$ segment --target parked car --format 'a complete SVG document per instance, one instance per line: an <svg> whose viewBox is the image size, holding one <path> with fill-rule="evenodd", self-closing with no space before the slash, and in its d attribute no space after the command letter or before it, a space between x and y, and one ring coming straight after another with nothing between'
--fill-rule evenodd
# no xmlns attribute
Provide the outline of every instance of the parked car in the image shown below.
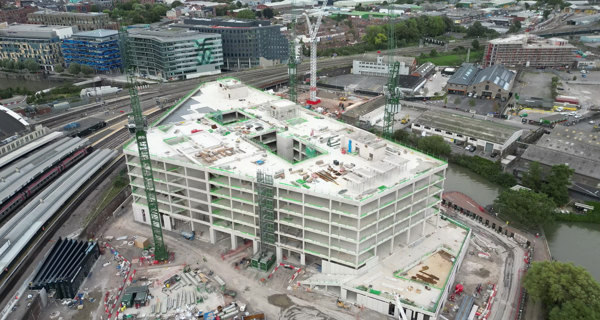
<svg viewBox="0 0 600 320"><path fill-rule="evenodd" d="M492 151L491 158L496 158L494 157L498 156L498 153L494 151L493 153Z"/></svg>
<svg viewBox="0 0 600 320"><path fill-rule="evenodd" d="M465 147L465 151L466 150L470 152L474 152L476 149L476 147L472 145L468 145Z"/></svg>

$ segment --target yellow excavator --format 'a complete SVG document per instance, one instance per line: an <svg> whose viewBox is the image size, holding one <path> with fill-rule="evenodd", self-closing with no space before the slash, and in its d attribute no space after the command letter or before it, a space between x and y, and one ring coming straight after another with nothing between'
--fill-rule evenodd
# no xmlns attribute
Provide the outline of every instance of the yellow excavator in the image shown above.
<svg viewBox="0 0 600 320"><path fill-rule="evenodd" d="M404 116L401 120L401 124L407 124L410 120L410 118L408 114Z"/></svg>

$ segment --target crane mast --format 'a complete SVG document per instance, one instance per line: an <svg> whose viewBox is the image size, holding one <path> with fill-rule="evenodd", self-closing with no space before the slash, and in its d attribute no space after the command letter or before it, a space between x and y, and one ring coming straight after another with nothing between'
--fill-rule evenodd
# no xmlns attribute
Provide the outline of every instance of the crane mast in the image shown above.
<svg viewBox="0 0 600 320"><path fill-rule="evenodd" d="M386 103L384 109L384 119L382 131L384 138L391 139L393 135L393 131L395 115L400 112L401 106L399 101L402 97L402 94L398 87L399 83L399 70L400 66L399 62L394 62L394 52L396 48L395 29L394 16L390 12L390 21L388 27L388 82L385 89L385 93ZM389 11L393 10L391 5Z"/></svg>
<svg viewBox="0 0 600 320"><path fill-rule="evenodd" d="M134 127L130 129L135 133L135 137L138 149L146 197L154 243L154 250L155 260L160 261L167 261L168 255L164 242L162 232L161 221L156 194L151 161L146 131L147 124L143 114L134 77L134 70L130 60L129 43L126 27L119 28L119 35L124 68L129 86L130 103L134 122Z"/></svg>
<svg viewBox="0 0 600 320"><path fill-rule="evenodd" d="M313 105L320 103L320 99L318 99L316 95L317 91L317 45L318 39L317 35L320 27L323 15L323 11L326 7L327 1L324 1L322 6L318 14L317 20L314 26L311 24L309 16L305 14L311 46L310 59L310 95L307 101L308 104Z"/></svg>
<svg viewBox="0 0 600 320"><path fill-rule="evenodd" d="M288 71L289 79L289 99L295 103L297 103L297 64L298 62L296 56L296 45L295 41L296 35L295 31L296 25L296 17L292 12L292 17L290 25L290 29L289 50ZM292 9L294 5L292 1Z"/></svg>

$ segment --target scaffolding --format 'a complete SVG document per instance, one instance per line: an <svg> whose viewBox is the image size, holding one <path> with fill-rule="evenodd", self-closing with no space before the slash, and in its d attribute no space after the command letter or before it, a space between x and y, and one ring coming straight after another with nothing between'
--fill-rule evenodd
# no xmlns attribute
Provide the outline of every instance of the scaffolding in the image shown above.
<svg viewBox="0 0 600 320"><path fill-rule="evenodd" d="M262 171L263 170L257 170L257 189L259 216L260 232L260 250L252 257L251 266L262 271L268 271L275 262L274 247L276 239L275 234L275 218L274 203L275 205L274 195L273 176Z"/></svg>

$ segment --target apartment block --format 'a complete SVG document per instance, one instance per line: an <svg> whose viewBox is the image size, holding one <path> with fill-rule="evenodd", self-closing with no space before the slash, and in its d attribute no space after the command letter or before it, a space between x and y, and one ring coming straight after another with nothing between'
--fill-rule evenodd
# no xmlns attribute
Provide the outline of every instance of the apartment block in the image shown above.
<svg viewBox="0 0 600 320"><path fill-rule="evenodd" d="M73 27L44 25L18 24L9 25L0 28L0 59L9 59L15 61L23 61L27 59L32 59L38 62L43 69L49 71L53 71L55 65L62 65L64 62L61 50L61 40L70 37L77 29Z"/></svg>
<svg viewBox="0 0 600 320"><path fill-rule="evenodd" d="M81 31L87 31L99 29L116 29L116 24L110 21L109 15L105 13L92 12L88 13L70 12L46 11L39 11L28 14L28 23L37 24L72 26L76 26Z"/></svg>
<svg viewBox="0 0 600 320"><path fill-rule="evenodd" d="M397 288L419 287L419 295L407 296L410 312L420 319L434 319L447 292L443 287L451 282L464 254L463 246L470 231L462 226L458 228L440 217L440 206L447 163L382 139L373 134L315 113L291 102L249 87L235 79L228 78L201 85L183 102L160 120L158 126L147 130L162 228L168 232L194 231L198 240L235 248L251 240L257 269L266 258L301 265L321 265L323 272L303 283L308 286L325 284L349 301L370 301L364 305L386 314L393 297L383 295L372 301L368 293L356 289L355 281L381 289L383 277L395 277L396 282L387 285ZM124 150L133 196L133 214L136 222L150 223L137 146L133 141L125 145ZM395 271L414 268L416 263L433 256L443 260L443 274L438 277L439 289L426 289L420 285L402 279ZM438 237L427 237L435 232L443 232L448 244L441 243ZM383 265L390 269L389 274L378 272ZM399 258L410 252L412 258Z"/></svg>
<svg viewBox="0 0 600 320"><path fill-rule="evenodd" d="M222 39L224 66L225 69L234 70L258 67L270 66L286 62L288 57L288 40L282 32L280 25L271 25L268 20L243 20L212 18L197 18L195 19L184 19L183 24L177 24L172 26L176 27L185 28L205 33L215 33L220 35Z"/></svg>
<svg viewBox="0 0 600 320"><path fill-rule="evenodd" d="M216 74L220 73L223 62L223 56L220 35L206 34L184 29L174 28L149 29L145 28L133 28L128 30L129 36L128 43L130 62L138 74L144 77L159 78L167 80L186 79L195 78L203 75Z"/></svg>
<svg viewBox="0 0 600 320"><path fill-rule="evenodd" d="M37 9L36 7L26 6L28 7L16 8L8 8L0 9L0 23L5 22L9 24L16 23L27 23L27 16L28 14L36 11Z"/></svg>
<svg viewBox="0 0 600 320"><path fill-rule="evenodd" d="M565 39L557 38L553 38L545 39L537 36L521 34L522 35L514 35L507 38L496 39L489 41L484 57L484 67L499 64L510 66L541 67L572 67L575 61L575 52L576 48Z"/></svg>
<svg viewBox="0 0 600 320"><path fill-rule="evenodd" d="M387 77L389 74L390 62L388 58L379 54L366 54L358 60L354 60L353 63L352 73L356 75L366 75ZM394 56L392 63L399 62L400 66L399 71L399 75L409 75L416 67L416 59L413 57Z"/></svg>
<svg viewBox="0 0 600 320"><path fill-rule="evenodd" d="M99 29L99 30L88 31L76 33L70 38L62 40L61 46L66 65L68 66L72 63L76 63L89 66L97 72L102 73L120 69L122 65L119 45L118 32L114 30Z"/></svg>

